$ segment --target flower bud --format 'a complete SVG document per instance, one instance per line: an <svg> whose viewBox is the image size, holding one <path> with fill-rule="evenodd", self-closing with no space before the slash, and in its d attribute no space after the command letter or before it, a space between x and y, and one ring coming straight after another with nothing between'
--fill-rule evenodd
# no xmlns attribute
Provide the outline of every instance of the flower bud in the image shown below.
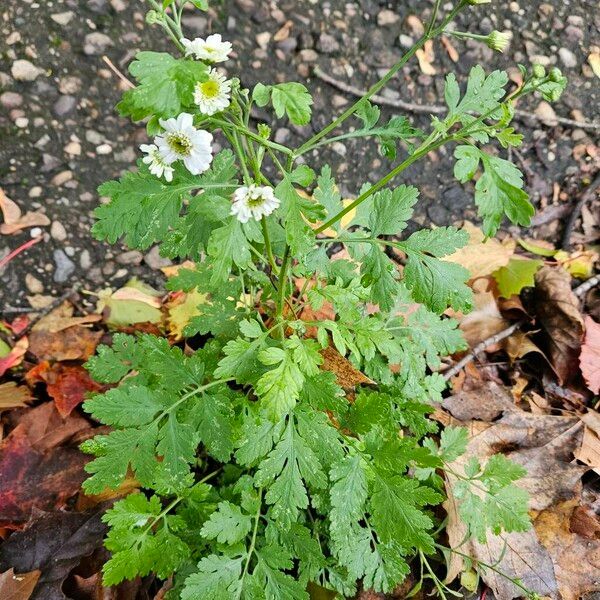
<svg viewBox="0 0 600 600"><path fill-rule="evenodd" d="M556 67L553 67L549 72L548 77L550 81L557 83L559 83L562 79L563 78L562 73L560 69Z"/></svg>
<svg viewBox="0 0 600 600"><path fill-rule="evenodd" d="M543 65L539 64L534 64L532 69L533 77L537 79L543 79L546 75L546 71Z"/></svg>
<svg viewBox="0 0 600 600"><path fill-rule="evenodd" d="M159 17L158 13L154 10L149 10L146 14L145 21L146 19L146 23L151 25L156 23L159 22Z"/></svg>
<svg viewBox="0 0 600 600"><path fill-rule="evenodd" d="M486 43L492 50L500 52L504 52L508 47L510 40L510 34L505 32L496 31L492 31L487 37Z"/></svg>

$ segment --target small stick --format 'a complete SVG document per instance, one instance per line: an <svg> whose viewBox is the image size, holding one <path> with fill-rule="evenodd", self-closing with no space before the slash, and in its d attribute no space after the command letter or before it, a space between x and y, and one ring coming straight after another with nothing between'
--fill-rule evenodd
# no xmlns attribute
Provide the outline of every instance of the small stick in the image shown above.
<svg viewBox="0 0 600 600"><path fill-rule="evenodd" d="M42 240L43 236L39 236L28 241L23 244L15 249L3 258L0 261L0 269L2 269L16 256Z"/></svg>
<svg viewBox="0 0 600 600"><path fill-rule="evenodd" d="M564 231L562 243L562 248L565 250L569 250L571 246L571 236L576 222L580 215L584 204L593 199L596 190L600 185L600 172L594 180L583 192L571 212Z"/></svg>
<svg viewBox="0 0 600 600"><path fill-rule="evenodd" d="M525 321L518 321L507 328L494 335L489 337L478 344L466 355L457 363L452 367L443 373L444 379L447 381L460 372L464 367L475 359L477 355L484 351L487 348L502 340L507 338L522 326L525 324Z"/></svg>
<svg viewBox="0 0 600 600"><path fill-rule="evenodd" d="M596 286L600 283L600 274L598 274L593 277L587 280L574 289L573 292L578 298L582 298L587 292Z"/></svg>
<svg viewBox="0 0 600 600"><path fill-rule="evenodd" d="M106 55L102 55L102 60L106 63L110 70L130 88L134 88L135 86L112 62Z"/></svg>
<svg viewBox="0 0 600 600"><path fill-rule="evenodd" d="M374 103L400 109L409 111L414 113L441 114L446 112L447 108L440 105L426 105L410 103L400 100L392 100L379 95L374 95L369 99ZM315 67L313 72L316 77L342 91L357 97L362 97L367 91L341 81L323 72L319 67ZM592 123L556 116L555 121L566 126L577 128L595 130L600 130L600 123ZM517 109L514 112L515 117L525 118L535 120L547 125L542 119L535 114L527 111Z"/></svg>

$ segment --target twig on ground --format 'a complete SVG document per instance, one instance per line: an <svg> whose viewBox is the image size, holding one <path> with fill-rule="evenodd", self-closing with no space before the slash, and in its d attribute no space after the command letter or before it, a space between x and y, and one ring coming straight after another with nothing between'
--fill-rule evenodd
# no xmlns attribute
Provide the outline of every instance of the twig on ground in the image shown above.
<svg viewBox="0 0 600 600"><path fill-rule="evenodd" d="M468 364L474 360L477 356L479 354L489 347L508 337L526 323L526 321L522 320L513 324L507 328L489 337L478 344L472 350L453 366L443 373L444 379L447 381L456 375Z"/></svg>
<svg viewBox="0 0 600 600"><path fill-rule="evenodd" d="M472 350L453 366L443 373L444 379L447 381L459 373L465 366L471 362L482 352L500 341L509 337L526 323L524 319L511 325L505 329L487 338L475 346ZM579 299L588 291L600 283L600 273L581 284L572 291Z"/></svg>
<svg viewBox="0 0 600 600"><path fill-rule="evenodd" d="M2 269L16 256L42 240L43 236L39 236L28 241L23 244L12 251L10 253L0 260L0 269Z"/></svg>
<svg viewBox="0 0 600 600"><path fill-rule="evenodd" d="M585 294L600 283L600 274L598 274L593 277L587 280L574 289L573 292L578 298L582 298Z"/></svg>
<svg viewBox="0 0 600 600"><path fill-rule="evenodd" d="M390 99L379 95L375 95L370 98L371 102L416 113L435 114L441 114L447 111L446 107L439 105L425 105L412 103L396 99ZM315 67L313 71L314 75L319 79L346 93L351 94L357 97L362 97L367 91L339 80L323 72L319 67ZM600 123L593 123L556 116L555 121L560 124L570 127L593 130L600 130ZM543 124L549 126L539 116L531 112L517 109L514 113L515 117L535 120Z"/></svg>
<svg viewBox="0 0 600 600"><path fill-rule="evenodd" d="M562 248L565 250L569 250L571 246L571 237L575 224L581 213L584 204L593 199L596 190L600 185L600 172L594 180L583 192L571 212L564 231L562 242Z"/></svg>
<svg viewBox="0 0 600 600"><path fill-rule="evenodd" d="M135 86L114 64L106 55L102 55L102 59L113 73L130 88L134 88Z"/></svg>

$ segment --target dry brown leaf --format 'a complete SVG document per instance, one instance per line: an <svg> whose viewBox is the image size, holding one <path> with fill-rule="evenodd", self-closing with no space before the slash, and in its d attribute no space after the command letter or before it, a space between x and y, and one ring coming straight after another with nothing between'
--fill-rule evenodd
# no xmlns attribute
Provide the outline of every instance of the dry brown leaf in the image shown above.
<svg viewBox="0 0 600 600"><path fill-rule="evenodd" d="M596 473L600 474L600 439L594 431L588 427L585 427L582 442L580 447L573 452L576 459L592 468Z"/></svg>
<svg viewBox="0 0 600 600"><path fill-rule="evenodd" d="M2 212L5 225L6 224L11 224L19 220L21 216L21 211L17 204L14 201L7 197L2 188L0 188L0 211Z"/></svg>
<svg viewBox="0 0 600 600"><path fill-rule="evenodd" d="M502 316L498 309L498 305L494 296L491 292L485 291L475 291L473 298L474 308L471 312L461 318L459 326L471 348L475 347L480 342L504 330L510 324ZM497 350L497 347L491 346L486 349L491 352Z"/></svg>
<svg viewBox="0 0 600 600"><path fill-rule="evenodd" d="M476 456L483 463L493 454L504 452L508 458L527 468L527 475L518 483L530 493L530 509L537 511L552 511L559 503L572 499L577 506L581 491L581 478L586 469L573 463L572 456L581 443L583 426L577 417L532 414L521 410L513 404L510 392L491 382L477 389L466 391L444 400L443 406L454 418L458 417L469 430L470 438L466 454L459 458L452 467L453 471L461 471L469 457ZM453 476L448 476L448 499L446 506L449 516L447 531L451 545L481 561L493 564L500 572L513 578L519 578L527 588L542 595L554 597L568 594L568 586L559 575L563 558L540 538L536 528L524 533L514 533L488 537L487 544L482 544L471 540L465 543L465 527L458 517L452 492ZM481 575L499 600L509 600L522 595L522 590L505 578L488 569ZM448 569L448 580L452 579L463 569L463 559L452 553ZM589 577L594 569L584 567L585 575Z"/></svg>
<svg viewBox="0 0 600 600"><path fill-rule="evenodd" d="M515 250L516 244L514 240L510 239L501 242L495 238L486 239L481 229L466 220L462 227L469 233L469 243L444 259L445 260L457 263L469 270L472 279L488 276L498 269L507 265Z"/></svg>
<svg viewBox="0 0 600 600"><path fill-rule="evenodd" d="M592 391L596 394L600 394L600 324L596 323L590 316L585 316L585 338L581 348L581 352L579 358L581 371L588 387Z"/></svg>
<svg viewBox="0 0 600 600"><path fill-rule="evenodd" d="M26 386L20 386L15 382L8 382L0 384L0 412L8 409L24 407L32 398L31 394Z"/></svg>
<svg viewBox="0 0 600 600"><path fill-rule="evenodd" d="M579 302L571 289L571 277L563 268L544 266L535 274L535 297L534 301L538 324L545 330L544 340L548 356L561 384L570 380L578 373L579 357L584 330L584 322L579 310Z"/></svg>
<svg viewBox="0 0 600 600"><path fill-rule="evenodd" d="M335 348L330 346L320 351L323 359L322 370L333 372L336 376L338 384L345 390L351 390L359 385L370 384L376 383L369 378L351 364L349 360L342 356Z"/></svg>
<svg viewBox="0 0 600 600"><path fill-rule="evenodd" d="M29 227L42 226L46 226L50 224L50 220L45 214L37 212L32 212L28 211L24 216L17 204L6 196L1 187L0 189L0 210L3 215L4 222L0 224L0 234L8 235Z"/></svg>
<svg viewBox="0 0 600 600"><path fill-rule="evenodd" d="M88 328L76 325L57 332L41 331L32 331L29 338L31 353L41 360L63 361L72 360L86 360L92 356L103 335L102 331L92 331Z"/></svg>
<svg viewBox="0 0 600 600"><path fill-rule="evenodd" d="M294 21L288 20L284 24L275 34L272 39L276 42L282 41L288 38Z"/></svg>
<svg viewBox="0 0 600 600"><path fill-rule="evenodd" d="M512 362L530 353L537 353L547 360L543 352L530 338L528 332L517 331L504 341L504 348Z"/></svg>
<svg viewBox="0 0 600 600"><path fill-rule="evenodd" d="M51 333L56 333L73 326L89 324L97 322L102 319L101 315L95 314L91 314L78 317L74 317L74 307L70 302L66 301L60 305L43 317L32 327L32 331L45 331Z"/></svg>
<svg viewBox="0 0 600 600"><path fill-rule="evenodd" d="M41 573L40 569L29 572L16 574L12 568L0 574L0 597L3 600L28 600L33 592Z"/></svg>
<svg viewBox="0 0 600 600"><path fill-rule="evenodd" d="M437 70L435 68L432 63L435 59L432 40L428 40L425 43L423 48L416 51L416 55L419 63L420 68L423 74L432 76L437 74Z"/></svg>
<svg viewBox="0 0 600 600"><path fill-rule="evenodd" d="M451 43L447 37L442 35L440 39L441 39L442 44L447 52L449 57L452 61L456 63L459 59L459 55L457 51Z"/></svg>
<svg viewBox="0 0 600 600"><path fill-rule="evenodd" d="M600 78L600 53L596 52L591 52L588 57L588 61L596 77Z"/></svg>
<svg viewBox="0 0 600 600"><path fill-rule="evenodd" d="M578 507L578 502L575 498L560 503L540 513L534 520L535 530L540 541L549 553L552 559L557 584L562 600L577 600L586 595L600 590L600 541L583 537L571 531L570 526L574 510Z"/></svg>

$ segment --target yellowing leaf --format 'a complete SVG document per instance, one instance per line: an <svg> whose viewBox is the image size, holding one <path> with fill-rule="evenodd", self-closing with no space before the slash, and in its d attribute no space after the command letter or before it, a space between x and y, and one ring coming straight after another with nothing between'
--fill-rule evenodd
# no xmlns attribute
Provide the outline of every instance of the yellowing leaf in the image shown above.
<svg viewBox="0 0 600 600"><path fill-rule="evenodd" d="M540 256L549 257L553 257L557 252L555 248L550 244L541 240L531 240L519 239L518 243L527 251Z"/></svg>
<svg viewBox="0 0 600 600"><path fill-rule="evenodd" d="M469 243L452 254L442 259L457 263L469 270L472 280L489 275L498 269L508 264L514 252L516 244L513 240L506 240L502 242L494 238L486 239L481 229L466 220L462 228L469 233Z"/></svg>
<svg viewBox="0 0 600 600"><path fill-rule="evenodd" d="M581 279L588 279L594 274L594 265L598 258L598 253L590 250L584 251L578 251L570 253L561 250L556 252L554 257L561 266L574 277Z"/></svg>
<svg viewBox="0 0 600 600"><path fill-rule="evenodd" d="M534 286L534 275L543 264L543 260L533 260L515 257L511 259L507 265L494 272L493 275L497 283L501 296L507 298L520 293L523 288Z"/></svg>
<svg viewBox="0 0 600 600"><path fill-rule="evenodd" d="M175 295L165 306L167 310L167 323L169 332L177 341L183 338L183 331L192 318L200 313L199 306L206 303L208 298L208 294L200 293L196 288L192 291L187 293L180 293Z"/></svg>
<svg viewBox="0 0 600 600"><path fill-rule="evenodd" d="M98 294L97 312L103 313L106 323L111 326L128 326L138 323L160 323L162 319L161 302L157 291L137 280L133 279L122 288L114 292L109 287Z"/></svg>

